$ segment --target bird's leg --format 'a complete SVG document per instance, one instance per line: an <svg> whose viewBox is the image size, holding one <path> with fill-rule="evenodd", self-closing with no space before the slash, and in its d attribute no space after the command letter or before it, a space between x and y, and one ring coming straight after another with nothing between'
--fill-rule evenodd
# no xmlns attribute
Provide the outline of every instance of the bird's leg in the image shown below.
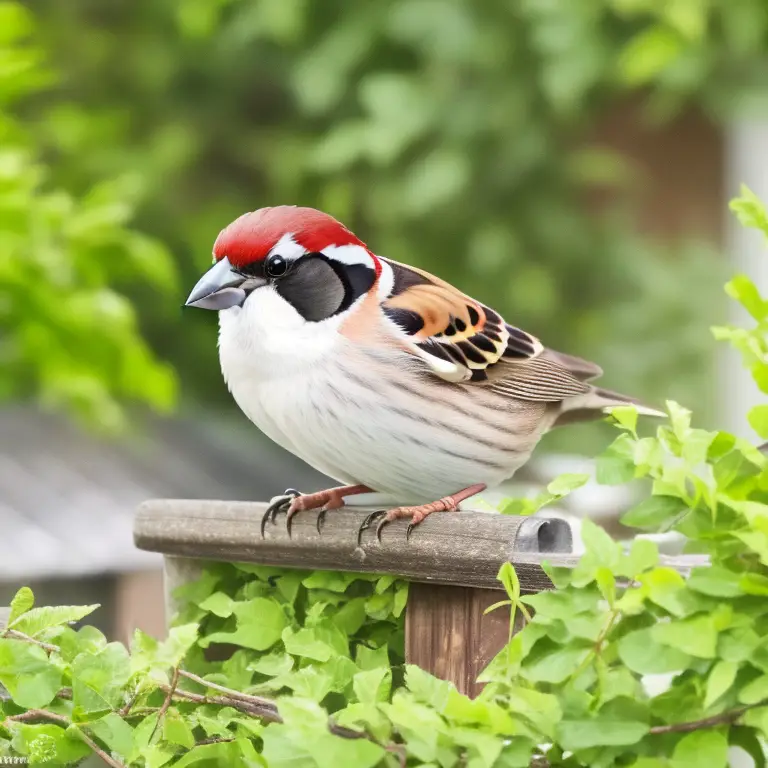
<svg viewBox="0 0 768 768"><path fill-rule="evenodd" d="M376 537L381 543L381 534L383 527L393 520L400 518L410 517L411 521L406 531L406 540L408 539L414 527L420 523L431 513L441 511L456 511L461 502L485 490L486 484L475 484L449 496L444 497L436 501L416 506L402 506L388 510L379 510L367 516L363 522L358 532L358 547L361 542L362 533L377 519L379 519L376 529Z"/></svg>
<svg viewBox="0 0 768 768"><path fill-rule="evenodd" d="M310 494L303 494L293 489L286 490L284 494L274 498L262 518L261 529L263 538L267 521L271 519L274 524L278 512L286 511L286 526L289 537L291 533L292 519L298 512L319 509L317 521L317 528L319 533L327 511L344 507L344 497L373 492L367 486L361 485L336 487Z"/></svg>
<svg viewBox="0 0 768 768"><path fill-rule="evenodd" d="M339 509L344 506L344 497L373 492L370 488L364 485L336 487L310 494L303 494L294 498L288 508L286 518L286 528L290 538L291 532L291 526L293 518L298 512L319 509L316 526L320 534L326 513L331 510Z"/></svg>

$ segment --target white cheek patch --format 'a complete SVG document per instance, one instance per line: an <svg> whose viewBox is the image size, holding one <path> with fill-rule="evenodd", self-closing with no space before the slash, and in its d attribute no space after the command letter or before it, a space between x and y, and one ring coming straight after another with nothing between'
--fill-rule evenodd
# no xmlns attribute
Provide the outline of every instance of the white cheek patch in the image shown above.
<svg viewBox="0 0 768 768"><path fill-rule="evenodd" d="M380 300L382 301L390 296L394 285L394 274L390 265L383 261L379 260L381 267L381 273L379 278L377 294Z"/></svg>

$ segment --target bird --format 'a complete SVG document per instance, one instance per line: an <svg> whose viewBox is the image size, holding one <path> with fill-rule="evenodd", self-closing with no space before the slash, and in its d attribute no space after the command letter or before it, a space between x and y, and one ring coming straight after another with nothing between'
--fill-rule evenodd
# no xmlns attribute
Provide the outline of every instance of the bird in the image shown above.
<svg viewBox="0 0 768 768"><path fill-rule="evenodd" d="M341 485L306 495L292 488L274 498L262 520L261 531L284 510L289 534L292 518L301 511L316 510L318 532L327 512L351 505L382 506L365 518L357 537L374 524L378 541L384 526L401 517L410 520L406 536L431 513L457 510L463 501L510 478L528 460L543 434L562 425L605 417L616 406L633 405L641 415L663 417L665 413L591 383L604 373L598 364L548 348L534 335L506 321L499 312L425 270L378 255L341 222L325 212L307 207L280 205L247 212L222 229L213 246L213 265L193 287L185 306L219 311L219 360L224 381L239 408L267 437Z"/></svg>

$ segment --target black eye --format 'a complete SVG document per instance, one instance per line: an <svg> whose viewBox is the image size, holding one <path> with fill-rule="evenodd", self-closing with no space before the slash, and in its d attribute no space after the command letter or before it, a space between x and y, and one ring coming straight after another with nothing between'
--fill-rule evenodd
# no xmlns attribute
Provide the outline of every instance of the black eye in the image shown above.
<svg viewBox="0 0 768 768"><path fill-rule="evenodd" d="M285 274L288 267L287 261L281 256L277 254L270 256L265 265L265 272L268 277L276 278Z"/></svg>

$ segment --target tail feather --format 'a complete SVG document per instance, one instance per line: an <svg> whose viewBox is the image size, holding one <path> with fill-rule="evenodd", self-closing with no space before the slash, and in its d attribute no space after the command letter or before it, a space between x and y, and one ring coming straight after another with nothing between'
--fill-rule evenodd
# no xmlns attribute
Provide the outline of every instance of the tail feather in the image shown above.
<svg viewBox="0 0 768 768"><path fill-rule="evenodd" d="M567 424L595 420L601 418L616 406L633 405L640 415L662 418L666 417L666 413L646 405L634 398L602 388L595 387L585 394L567 398L561 403L551 428L559 427Z"/></svg>

